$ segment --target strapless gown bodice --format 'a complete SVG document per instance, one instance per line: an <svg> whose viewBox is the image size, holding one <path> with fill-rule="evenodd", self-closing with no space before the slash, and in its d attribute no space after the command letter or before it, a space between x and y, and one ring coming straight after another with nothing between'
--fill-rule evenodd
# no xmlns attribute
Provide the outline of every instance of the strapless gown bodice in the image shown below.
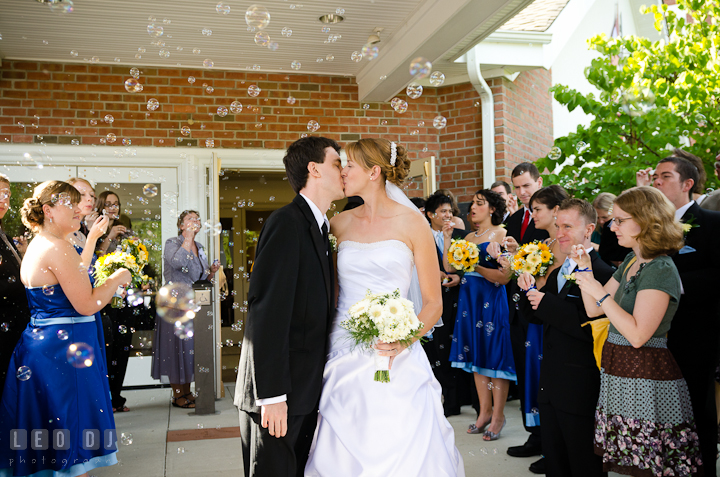
<svg viewBox="0 0 720 477"><path fill-rule="evenodd" d="M26 288L26 293L32 317L35 319L41 319L63 317L83 316L75 310L59 284L45 288L41 287Z"/></svg>
<svg viewBox="0 0 720 477"><path fill-rule="evenodd" d="M347 332L341 325L342 321L348 318L347 313L350 307L362 299L368 290L374 293L387 293L399 290L402 297L406 298L410 284L414 262L412 252L404 242L397 240L387 240L373 243L364 243L344 241L338 247L337 267L340 292L334 320L329 337L330 353L354 345L347 338Z"/></svg>
<svg viewBox="0 0 720 477"><path fill-rule="evenodd" d="M309 477L327 476L364 477L387 475L411 475L417 477L451 477L464 476L463 461L454 443L454 431L444 416L441 400L441 390L422 347L416 343L396 357L390 371L391 383L380 383L373 380L376 368L373 352L355 345L341 325L350 307L363 298L367 290L377 293L386 293L398 290L403 297L407 297L413 275L413 253L403 241L387 240L368 244L346 241L339 245L337 264L340 293L329 341L329 352L323 375L323 386L319 406L318 423L305 473Z"/></svg>

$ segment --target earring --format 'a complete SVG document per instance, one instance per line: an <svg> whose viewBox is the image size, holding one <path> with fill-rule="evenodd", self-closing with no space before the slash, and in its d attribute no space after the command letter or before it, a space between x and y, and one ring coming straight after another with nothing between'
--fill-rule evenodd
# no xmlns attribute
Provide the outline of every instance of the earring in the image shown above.
<svg viewBox="0 0 720 477"><path fill-rule="evenodd" d="M372 174L370 174L370 180L374 180L374 178Z"/></svg>
<svg viewBox="0 0 720 477"><path fill-rule="evenodd" d="M49 222L52 223L53 223L53 221L52 217L49 217Z"/></svg>

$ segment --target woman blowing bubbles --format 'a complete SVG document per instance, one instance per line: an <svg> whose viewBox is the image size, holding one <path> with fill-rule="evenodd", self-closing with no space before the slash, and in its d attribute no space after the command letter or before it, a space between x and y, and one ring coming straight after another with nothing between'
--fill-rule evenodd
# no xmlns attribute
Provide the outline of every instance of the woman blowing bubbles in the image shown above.
<svg viewBox="0 0 720 477"><path fill-rule="evenodd" d="M687 385L667 345L666 335L678 306L681 293L681 280L670 255L677 252L683 245L682 227L674 218L675 208L662 193L650 187L636 187L621 194L614 201L612 230L617 236L619 245L633 249L604 287L589 273L578 273L584 268L591 272L591 261L581 246L574 246L571 256L578 265L577 280L588 316L594 317L606 314L610 322L608 337L602 350L600 395L595 416L595 453L603 457L604 470L639 476L689 475L701 472L702 466L695 423Z"/></svg>
<svg viewBox="0 0 720 477"><path fill-rule="evenodd" d="M49 470L73 476L83 475L97 467L115 464L117 451L114 436L115 423L112 415L108 383L102 363L104 343L101 326L95 315L111 298L116 288L131 281L130 271L119 269L101 286L93 288L80 256L66 238L80 228L80 193L70 184L58 181L48 181L36 187L32 198L26 200L21 212L23 223L35 232L35 237L29 245L21 266L21 280L25 286L31 313L31 321L14 350L10 365L12 373L6 381L0 409L0 475L32 475ZM51 445L44 451L28 444L22 451L11 448L12 430L28 430L27 440L34 429L46 430L55 442L56 432L63 432L67 449L56 449ZM96 440L100 445L95 451L84 446L84 430L97 430Z"/></svg>

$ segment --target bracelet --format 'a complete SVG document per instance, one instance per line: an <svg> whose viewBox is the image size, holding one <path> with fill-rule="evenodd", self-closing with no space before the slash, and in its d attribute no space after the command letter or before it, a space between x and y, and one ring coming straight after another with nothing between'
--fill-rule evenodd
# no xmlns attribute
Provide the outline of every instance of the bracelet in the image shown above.
<svg viewBox="0 0 720 477"><path fill-rule="evenodd" d="M578 272L592 272L592 269L588 267L589 268L579 268L575 271Z"/></svg>
<svg viewBox="0 0 720 477"><path fill-rule="evenodd" d="M537 288L535 284L532 284L528 289L524 291L525 293L526 294L530 292L532 290L537 290Z"/></svg>
<svg viewBox="0 0 720 477"><path fill-rule="evenodd" d="M607 293L607 294L595 302L597 307L601 307L602 304L604 300L606 300L609 296L610 298L610 293Z"/></svg>

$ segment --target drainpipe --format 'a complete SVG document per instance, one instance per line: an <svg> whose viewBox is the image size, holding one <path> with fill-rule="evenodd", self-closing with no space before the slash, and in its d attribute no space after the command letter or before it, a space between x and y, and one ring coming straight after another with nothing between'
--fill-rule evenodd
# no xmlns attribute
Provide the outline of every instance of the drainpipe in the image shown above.
<svg viewBox="0 0 720 477"><path fill-rule="evenodd" d="M471 48L466 54L468 75L469 75L471 83L480 95L481 101L482 132L483 156L483 187L489 189L491 185L495 180L495 147L494 142L495 138L494 115L494 104L492 92L484 79L480 70L480 64L476 55L475 48Z"/></svg>

